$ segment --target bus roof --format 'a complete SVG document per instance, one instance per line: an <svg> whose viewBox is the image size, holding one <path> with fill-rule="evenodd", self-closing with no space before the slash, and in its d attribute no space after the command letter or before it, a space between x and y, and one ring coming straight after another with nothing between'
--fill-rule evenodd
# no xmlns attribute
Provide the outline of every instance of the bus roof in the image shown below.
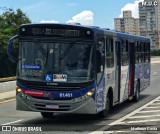
<svg viewBox="0 0 160 134"><path fill-rule="evenodd" d="M142 36L128 33L124 33L116 30L111 30L108 28L101 28L97 26L88 26L77 24L70 24L54 23L38 23L34 24L24 24L19 27L25 27L40 26L47 26L45 25L50 26L63 26L61 27L65 26L63 27L67 26L81 28L87 28L94 31L99 31L112 34L113 36L113 34L119 38L131 38L137 40L135 39L149 41L150 39L150 38L146 36Z"/></svg>

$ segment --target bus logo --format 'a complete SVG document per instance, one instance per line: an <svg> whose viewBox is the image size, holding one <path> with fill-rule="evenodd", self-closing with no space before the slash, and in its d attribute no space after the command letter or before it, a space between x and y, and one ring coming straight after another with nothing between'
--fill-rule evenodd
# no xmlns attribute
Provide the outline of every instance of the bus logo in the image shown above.
<svg viewBox="0 0 160 134"><path fill-rule="evenodd" d="M61 74L54 74L53 77L53 81L60 82L66 82L67 80L67 75Z"/></svg>

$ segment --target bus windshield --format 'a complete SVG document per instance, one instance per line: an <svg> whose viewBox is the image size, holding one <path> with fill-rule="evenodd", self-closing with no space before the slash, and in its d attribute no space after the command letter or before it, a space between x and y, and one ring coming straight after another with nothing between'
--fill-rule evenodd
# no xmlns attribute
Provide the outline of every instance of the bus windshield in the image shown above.
<svg viewBox="0 0 160 134"><path fill-rule="evenodd" d="M94 75L93 62L93 44L89 43L81 42L52 42L46 43L48 42L42 42L24 41L20 43L20 57L18 69L18 74L17 74L19 78L32 81L37 81L58 82L67 82L72 83L83 82L87 81L92 80Z"/></svg>

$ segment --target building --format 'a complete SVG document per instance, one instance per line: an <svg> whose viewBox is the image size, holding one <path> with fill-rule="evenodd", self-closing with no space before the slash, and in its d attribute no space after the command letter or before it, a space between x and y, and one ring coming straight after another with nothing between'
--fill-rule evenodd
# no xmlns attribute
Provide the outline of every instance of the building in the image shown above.
<svg viewBox="0 0 160 134"><path fill-rule="evenodd" d="M155 1L156 0L144 0L144 1L139 3L139 23L140 31L140 35L146 36L150 36L152 41L151 45L151 49L160 49L160 38L159 34L160 28L160 4L159 0Z"/></svg>
<svg viewBox="0 0 160 134"><path fill-rule="evenodd" d="M127 32L132 34L136 34L138 35L140 34L139 27L139 19L137 18L133 18L132 16L132 12L129 10L125 11L123 11L123 17L121 18L115 18L114 21L114 26L116 30L123 32Z"/></svg>

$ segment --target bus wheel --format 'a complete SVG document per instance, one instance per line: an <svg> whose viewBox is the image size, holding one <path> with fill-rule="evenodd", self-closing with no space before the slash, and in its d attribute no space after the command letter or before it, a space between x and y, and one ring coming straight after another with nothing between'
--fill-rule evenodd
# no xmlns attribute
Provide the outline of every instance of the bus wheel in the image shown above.
<svg viewBox="0 0 160 134"><path fill-rule="evenodd" d="M138 102L140 97L140 84L137 80L136 91L136 93L133 97L133 101L136 102Z"/></svg>
<svg viewBox="0 0 160 134"><path fill-rule="evenodd" d="M109 113L110 109L110 99L109 95L107 95L106 100L106 102L105 109L99 113L98 112L98 117L103 118L107 117Z"/></svg>
<svg viewBox="0 0 160 134"><path fill-rule="evenodd" d="M41 112L41 114L43 117L44 118L53 118L54 113L46 112Z"/></svg>

